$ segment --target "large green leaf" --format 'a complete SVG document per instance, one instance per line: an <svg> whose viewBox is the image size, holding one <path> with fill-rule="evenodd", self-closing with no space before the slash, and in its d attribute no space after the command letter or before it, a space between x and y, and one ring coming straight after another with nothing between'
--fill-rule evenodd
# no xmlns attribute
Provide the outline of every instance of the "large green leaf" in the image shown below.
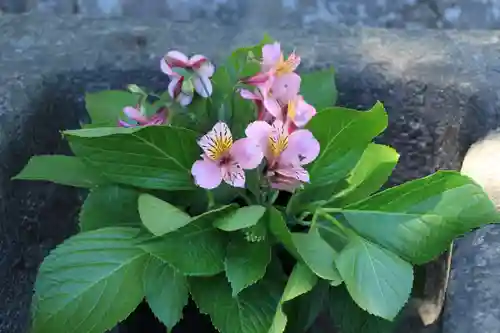
<svg viewBox="0 0 500 333"><path fill-rule="evenodd" d="M358 236L353 235L349 244L341 251L336 259L337 268L352 298L361 308L374 315L390 320L394 319L409 298L413 282L413 267L393 253L378 246Z"/></svg>
<svg viewBox="0 0 500 333"><path fill-rule="evenodd" d="M130 188L126 188L116 185L109 185L95 188L91 190L82 207L79 218L80 226L80 231L88 231L106 227L119 226L141 227L137 206L137 200L140 193L135 190Z"/></svg>
<svg viewBox="0 0 500 333"><path fill-rule="evenodd" d="M295 246L291 231L288 227L282 213L274 207L270 207L267 212L267 214L269 221L269 229L276 239L285 247L288 252L296 258L301 258Z"/></svg>
<svg viewBox="0 0 500 333"><path fill-rule="evenodd" d="M300 92L306 102L313 105L317 110L321 110L325 108L333 107L337 100L337 91L335 83L335 70L331 67L324 70L318 70L307 73L301 73L301 83Z"/></svg>
<svg viewBox="0 0 500 333"><path fill-rule="evenodd" d="M225 206L223 207L206 213L194 218L190 223L183 227L159 237L148 240L141 244L141 247L156 257L166 262L186 275L201 276L207 276L214 275L223 271L227 242L226 234L212 226L213 222L226 214L231 213L234 208L233 206Z"/></svg>
<svg viewBox="0 0 500 333"><path fill-rule="evenodd" d="M234 297L244 289L260 280L266 272L267 266L271 260L271 246L267 241L253 242L249 242L242 237L238 236L234 236L228 244L225 265L226 275L231 285Z"/></svg>
<svg viewBox="0 0 500 333"><path fill-rule="evenodd" d="M261 218L264 214L266 210L263 206L255 205L247 206L240 208L230 215L218 220L214 223L215 227L225 231L233 231L250 227L256 225Z"/></svg>
<svg viewBox="0 0 500 333"><path fill-rule="evenodd" d="M135 129L112 130L109 135L101 128L67 131L65 133L75 154L100 171L103 176L112 181L144 188L171 190L179 190L190 189L195 186L190 173L193 162L198 159L201 152L196 142L198 135L190 130L166 126L149 126Z"/></svg>
<svg viewBox="0 0 500 333"><path fill-rule="evenodd" d="M138 199L138 208L141 220L145 227L155 236L160 236L178 229L188 224L191 220L190 216L176 207L165 201L159 199L147 193L142 193Z"/></svg>
<svg viewBox="0 0 500 333"><path fill-rule="evenodd" d="M369 111L360 111L338 107L328 108L321 111L308 123L307 127L319 142L321 149L320 154L312 164L308 166L311 182L310 184L306 184L304 189L293 196L289 204L289 211L295 213L302 211L306 204L318 201L327 201L337 192L348 186L347 179L361 158L368 144L387 127L388 117L382 104L378 101Z"/></svg>
<svg viewBox="0 0 500 333"><path fill-rule="evenodd" d="M454 238L477 227L490 223L496 223L499 217L494 205L480 186L474 183L471 179L456 172L440 171L430 176L403 184L381 192L362 201L345 207L342 213L352 227L360 234L396 253L405 259L415 264L421 264L431 260L447 249Z"/></svg>
<svg viewBox="0 0 500 333"><path fill-rule="evenodd" d="M305 265L299 262L295 266L290 276L276 311L271 328L270 327L269 333L281 333L285 331L288 319L282 307L284 303L308 292L315 286L318 280L315 274Z"/></svg>
<svg viewBox="0 0 500 333"><path fill-rule="evenodd" d="M45 259L40 268L35 285L35 293L33 301L33 310L32 333L67 333L69 328L73 333L101 333L113 327L128 316L142 300L144 295L141 279L148 255L135 245L135 238L139 231L133 228L105 228L76 235L67 240L50 253Z"/></svg>
<svg viewBox="0 0 500 333"><path fill-rule="evenodd" d="M89 188L107 183L97 173L86 165L78 157L59 155L40 155L31 157L28 163L21 172L12 178L15 180L36 180L53 182L59 184L77 187Z"/></svg>
<svg viewBox="0 0 500 333"><path fill-rule="evenodd" d="M357 165L352 171L350 176L347 181L349 186L336 196L328 206L341 207L360 200L379 190L387 181L398 161L400 155L393 148L383 145L372 143L367 147Z"/></svg>
<svg viewBox="0 0 500 333"><path fill-rule="evenodd" d="M293 242L300 256L304 262L317 276L330 281L335 284L341 283L342 279L335 265L335 260L338 254L320 235L317 229L315 228L306 233L292 233Z"/></svg>
<svg viewBox="0 0 500 333"><path fill-rule="evenodd" d="M340 286L330 289L328 307L330 315L337 328L343 333L395 333L395 323L372 315L360 308L353 300L344 286Z"/></svg>
<svg viewBox="0 0 500 333"><path fill-rule="evenodd" d="M388 117L381 102L377 102L369 111L360 111L338 107L328 108L319 112L308 124L307 128L312 131L316 139L320 142L321 148L320 154L314 162L310 165L309 169L312 185L329 184L334 183L347 176L351 170L355 167L359 160L358 154L351 155L347 153L353 150L357 150L361 147L365 147L388 126Z"/></svg>
<svg viewBox="0 0 500 333"><path fill-rule="evenodd" d="M272 324L274 313L278 305L282 291L281 285L272 281L263 280L258 283L247 288L234 297L230 286L222 274L218 276L209 278L198 278L190 280L190 291L200 311L210 315L213 325L222 333L267 333Z"/></svg>
<svg viewBox="0 0 500 333"><path fill-rule="evenodd" d="M185 276L157 258L151 257L144 273L144 288L146 300L155 315L170 331L182 317L182 309L187 305L189 296L188 285Z"/></svg>

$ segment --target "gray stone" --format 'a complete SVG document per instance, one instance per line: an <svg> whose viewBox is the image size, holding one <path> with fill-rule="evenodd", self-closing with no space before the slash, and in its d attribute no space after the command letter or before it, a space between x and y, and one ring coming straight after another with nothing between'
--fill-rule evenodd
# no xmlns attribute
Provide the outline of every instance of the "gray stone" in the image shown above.
<svg viewBox="0 0 500 333"><path fill-rule="evenodd" d="M293 24L308 24L319 22L337 23L378 27L415 29L434 28L471 29L500 29L500 1L496 0L347 0L283 0L279 1L257 0L147 0L136 1L130 0L0 0L0 11L11 13L19 13L32 10L44 13L63 14L74 13L88 17L163 17L169 20L182 21L204 18L224 22L237 21L244 17L249 17L258 13L261 19L257 22L279 20ZM250 23L258 21L245 20Z"/></svg>
<svg viewBox="0 0 500 333"><path fill-rule="evenodd" d="M272 20L255 9L237 20L195 20L188 23L175 23L162 19L91 20L77 16L47 19L44 15L0 16L0 133L0 247L0 332L25 332L28 324L30 298L38 264L51 248L76 231L74 220L81 197L81 192L50 184L10 181L33 154L67 152L67 145L60 141L59 129L75 128L84 116L83 95L84 91L120 87L131 82L158 88L166 88L166 79L158 67L159 59L168 49L177 48L186 52L203 53L218 61L233 47L258 42L265 31L291 47L295 46L303 58L303 70L334 64L337 71L341 105L367 109L377 100L384 101L389 114L390 126L380 140L394 146L401 154L400 162L391 181L391 185L426 175L440 168L458 169L467 147L490 130L499 126L500 92L500 32L410 31L350 28L338 23L284 24L285 20ZM482 300L486 291L492 292L498 289L496 285L477 284L467 303L448 312L448 322L456 320L458 315L473 321L466 309ZM455 262L474 257L475 249L458 243ZM498 261L491 255L480 262L491 264L482 273L491 276L497 270ZM452 283L457 294L462 293L467 284L455 276ZM493 310L483 316L485 322L496 323L499 315ZM496 245L493 233L484 240ZM497 331L473 330L469 332L493 333ZM236 13L245 8L233 7ZM411 332L418 332L419 328L412 327ZM433 325L427 332L438 329ZM485 229L483 234L495 229Z"/></svg>

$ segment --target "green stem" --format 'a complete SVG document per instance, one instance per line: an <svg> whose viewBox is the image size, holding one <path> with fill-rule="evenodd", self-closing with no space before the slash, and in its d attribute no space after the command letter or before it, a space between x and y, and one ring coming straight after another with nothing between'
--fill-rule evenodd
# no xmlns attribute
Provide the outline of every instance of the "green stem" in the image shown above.
<svg viewBox="0 0 500 333"><path fill-rule="evenodd" d="M239 191L239 195L247 204L248 205L252 205L252 201L245 192L244 188L243 190Z"/></svg>
<svg viewBox="0 0 500 333"><path fill-rule="evenodd" d="M351 236L354 232L350 229L346 227L336 219L330 215L324 210L326 209L318 209L317 211L321 216L330 221L336 226L347 236L351 234ZM342 210L338 209L328 209L328 211L333 212L339 212Z"/></svg>
<svg viewBox="0 0 500 333"><path fill-rule="evenodd" d="M208 205L207 210L211 210L214 206L215 205L213 193L211 191L207 190L206 193L207 193Z"/></svg>

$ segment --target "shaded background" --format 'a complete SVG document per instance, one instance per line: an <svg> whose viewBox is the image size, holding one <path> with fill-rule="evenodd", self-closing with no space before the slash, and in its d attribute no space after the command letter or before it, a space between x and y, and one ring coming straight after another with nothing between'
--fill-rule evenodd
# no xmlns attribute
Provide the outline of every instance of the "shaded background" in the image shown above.
<svg viewBox="0 0 500 333"><path fill-rule="evenodd" d="M76 14L88 17L164 17L174 21L184 21L200 17L211 18L220 23L237 23L244 24L252 21L248 19L254 15L265 16L270 20L274 18L288 16L286 24L308 24L320 21L336 22L349 25L361 25L375 27L418 29L427 28L450 29L500 29L500 0L270 0L124 0L0 0L0 12L11 13L19 13L31 11L53 14Z"/></svg>

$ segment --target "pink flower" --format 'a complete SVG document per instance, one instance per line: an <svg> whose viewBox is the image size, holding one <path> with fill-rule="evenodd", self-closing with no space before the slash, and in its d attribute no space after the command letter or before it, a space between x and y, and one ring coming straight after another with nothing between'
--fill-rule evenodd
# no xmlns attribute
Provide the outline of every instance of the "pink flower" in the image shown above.
<svg viewBox="0 0 500 333"><path fill-rule="evenodd" d="M268 162L267 171L267 175L273 188L292 192L303 183L309 182L309 174L302 166L311 162L319 155L320 149L319 143L314 137L310 131L301 129L293 132L289 134L284 124L281 121L277 120L271 125L263 121L258 121L254 122L247 127L246 132L247 137L258 142Z"/></svg>
<svg viewBox="0 0 500 333"><path fill-rule="evenodd" d="M195 162L192 167L191 172L197 185L206 189L213 189L220 185L222 180L234 187L244 187L245 181L245 176L244 169L254 169L260 164L263 157L262 150L255 141L248 138L244 138L233 142L232 135L228 126L222 122L218 122L210 131L199 140L198 144L203 150L202 159Z"/></svg>
<svg viewBox="0 0 500 333"><path fill-rule="evenodd" d="M254 92L244 89L240 89L240 95L245 99L253 100L256 104L259 111L259 115L263 114L264 110L268 112L273 117L282 120L284 120L283 112L285 107L292 101L294 100L299 92L301 79L297 74L293 73L276 78L272 78L256 87ZM270 117L264 116L261 119Z"/></svg>
<svg viewBox="0 0 500 333"><path fill-rule="evenodd" d="M293 73L299 65L301 61L300 57L293 52L289 56L285 61L281 48L280 43L276 42L272 44L267 44L263 46L262 51L263 58L261 66L261 72L270 72L274 75L279 77L281 75Z"/></svg>
<svg viewBox="0 0 500 333"><path fill-rule="evenodd" d="M128 122L121 120L118 121L118 125L122 127L148 126L151 125L162 125L167 123L168 110L165 108L160 108L155 114L150 117L145 116L140 110L141 106L134 107L128 106L123 109L123 111L127 117L132 120L137 124L132 124Z"/></svg>
<svg viewBox="0 0 500 333"><path fill-rule="evenodd" d="M174 50L167 53L161 61L161 68L164 73L168 75L171 81L168 86L169 95L184 106L190 104L194 96L193 87L200 96L206 98L212 94L213 87L209 78L213 76L215 69L212 63L204 55L195 55L189 58L183 53ZM181 68L194 72L191 77L187 78L175 71L175 68Z"/></svg>

